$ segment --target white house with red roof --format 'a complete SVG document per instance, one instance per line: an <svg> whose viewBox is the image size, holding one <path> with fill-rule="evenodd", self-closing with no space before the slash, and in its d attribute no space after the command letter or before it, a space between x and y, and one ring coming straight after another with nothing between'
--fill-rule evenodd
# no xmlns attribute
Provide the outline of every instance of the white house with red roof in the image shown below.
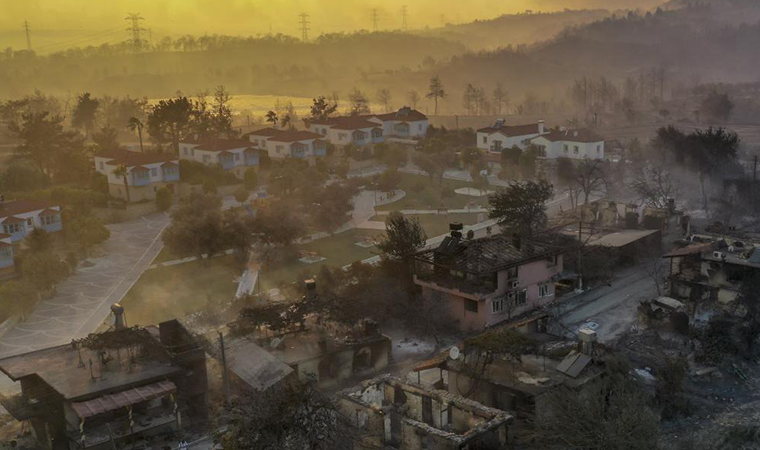
<svg viewBox="0 0 760 450"><path fill-rule="evenodd" d="M184 142L179 144L180 159L196 161L208 166L218 165L227 171L234 173L237 177L242 179L246 170L253 168L258 167L260 150L253 145L248 139L209 139L201 142Z"/></svg>
<svg viewBox="0 0 760 450"><path fill-rule="evenodd" d="M38 228L50 233L60 232L63 228L61 213L61 207L51 202L25 199L6 202L2 201L2 196L0 196L0 279L15 273L14 256L14 244L22 240L35 229Z"/></svg>
<svg viewBox="0 0 760 450"><path fill-rule="evenodd" d="M326 156L327 146L327 142L322 135L313 132L302 130L283 130L272 128L265 128L245 135L255 148L267 151L268 155L271 159L280 159L291 158L313 160L314 158Z"/></svg>
<svg viewBox="0 0 760 450"><path fill-rule="evenodd" d="M124 176L119 176L114 173L121 164L127 168L126 181L129 191L129 201L154 200L158 189L165 186L173 192L175 184L180 181L179 158L175 155L168 153L143 153L123 150L107 154L95 155L94 160L96 171L107 176L110 195L120 198L127 199L127 189Z"/></svg>
<svg viewBox="0 0 760 450"><path fill-rule="evenodd" d="M544 120L539 121L535 124L520 125L512 126L506 125L503 120L497 120L494 125L477 130L477 148L494 153L500 153L503 149L508 148L517 147L523 150L530 144L533 139L541 135L547 134L550 131L545 129Z"/></svg>
<svg viewBox="0 0 760 450"><path fill-rule="evenodd" d="M562 158L579 159L592 159L605 160L605 138L593 131L586 128L579 129L566 129L554 131L540 136L533 139L532 143L540 149L541 156L550 159Z"/></svg>
<svg viewBox="0 0 760 450"><path fill-rule="evenodd" d="M382 121L373 116L342 116L321 120L321 119L310 121L309 126L310 131L318 134L334 145L342 147L348 145L362 146L384 142L384 126Z"/></svg>
<svg viewBox="0 0 760 450"><path fill-rule="evenodd" d="M405 139L426 137L429 121L426 115L405 105L397 111L385 114L377 114L362 116L368 120L378 122L383 125L383 133L384 139L395 137Z"/></svg>

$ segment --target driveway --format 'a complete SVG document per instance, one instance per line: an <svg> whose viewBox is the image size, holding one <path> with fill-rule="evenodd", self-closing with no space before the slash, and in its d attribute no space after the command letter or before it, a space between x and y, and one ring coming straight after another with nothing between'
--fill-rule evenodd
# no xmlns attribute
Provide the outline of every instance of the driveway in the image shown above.
<svg viewBox="0 0 760 450"><path fill-rule="evenodd" d="M39 303L33 312L27 316L26 320L7 332L0 340L0 358L67 343L73 339L83 337L92 332L108 317L111 305L120 301L160 251L163 245L159 237L161 232L169 222L169 216L163 212L128 222L108 226L112 235L104 245L105 256L87 260L93 265L82 263L74 275L58 285L56 296ZM128 310L126 314L127 322L130 316Z"/></svg>

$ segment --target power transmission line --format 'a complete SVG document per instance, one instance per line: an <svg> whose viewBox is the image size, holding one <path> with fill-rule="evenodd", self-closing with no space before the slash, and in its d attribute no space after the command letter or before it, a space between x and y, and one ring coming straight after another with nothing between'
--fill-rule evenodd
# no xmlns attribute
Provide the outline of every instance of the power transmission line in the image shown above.
<svg viewBox="0 0 760 450"><path fill-rule="evenodd" d="M124 19L131 22L131 26L126 30L131 32L131 42L134 48L135 52L139 52L142 48L143 44L141 33L147 29L141 27L140 22L146 19L141 17L139 13L135 14L130 14Z"/></svg>
<svg viewBox="0 0 760 450"><path fill-rule="evenodd" d="M24 21L24 26L26 37L27 46L27 50L31 51L32 49L30 35L30 31L29 24L27 20Z"/></svg>
<svg viewBox="0 0 760 450"><path fill-rule="evenodd" d="M376 32L378 31L378 11L375 7L375 9L372 9L372 17L373 27L373 31Z"/></svg>
<svg viewBox="0 0 760 450"><path fill-rule="evenodd" d="M402 9L402 30L404 31L408 31L407 14L407 6L403 4Z"/></svg>
<svg viewBox="0 0 760 450"><path fill-rule="evenodd" d="M308 20L310 16L309 15L305 13L301 13L299 16L300 20L302 39L304 42L308 41L308 31L311 29L307 26L311 23Z"/></svg>

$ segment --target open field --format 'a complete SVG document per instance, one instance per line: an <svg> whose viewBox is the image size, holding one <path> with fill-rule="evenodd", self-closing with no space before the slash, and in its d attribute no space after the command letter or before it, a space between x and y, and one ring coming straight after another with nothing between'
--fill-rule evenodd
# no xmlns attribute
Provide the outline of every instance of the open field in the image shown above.
<svg viewBox="0 0 760 450"><path fill-rule="evenodd" d="M127 317L129 325L144 325L157 323L177 317L183 317L215 303L229 300L234 296L237 286L235 280L240 273L239 267L233 255L211 259L207 265L199 261L145 271L138 281L125 297L122 303L128 312Z"/></svg>
<svg viewBox="0 0 760 450"><path fill-rule="evenodd" d="M471 186L473 184L457 180L445 179L439 184L437 180L431 181L428 177L410 174L402 174L402 180L398 188L406 192L405 197L398 201L388 204L379 206L375 209L382 211L392 211L414 209L424 210L437 209L461 209L472 203L481 206L487 205L487 197L476 197L454 193L454 189ZM445 188L450 192L451 197L445 197L441 194Z"/></svg>

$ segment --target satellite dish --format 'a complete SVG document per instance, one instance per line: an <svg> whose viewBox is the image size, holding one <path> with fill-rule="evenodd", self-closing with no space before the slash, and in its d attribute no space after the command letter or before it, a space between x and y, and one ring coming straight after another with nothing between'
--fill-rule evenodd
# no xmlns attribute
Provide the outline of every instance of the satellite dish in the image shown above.
<svg viewBox="0 0 760 450"><path fill-rule="evenodd" d="M456 346L455 346L451 348L449 352L449 357L453 360L457 360L459 357L461 353L458 347Z"/></svg>
<svg viewBox="0 0 760 450"><path fill-rule="evenodd" d="M270 347L274 349L275 348L276 348L281 344L282 340L282 338L276 337L270 343Z"/></svg>

